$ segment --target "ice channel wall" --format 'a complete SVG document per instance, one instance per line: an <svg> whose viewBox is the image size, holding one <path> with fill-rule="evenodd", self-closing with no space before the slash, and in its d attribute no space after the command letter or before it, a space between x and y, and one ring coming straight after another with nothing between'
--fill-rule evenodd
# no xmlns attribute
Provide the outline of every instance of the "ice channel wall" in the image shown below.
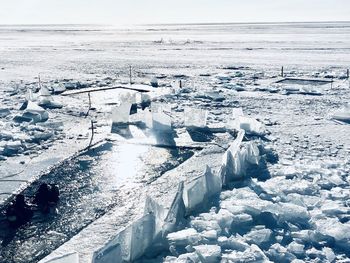
<svg viewBox="0 0 350 263"><path fill-rule="evenodd" d="M243 145L242 142L245 134L244 130L240 130L237 137L231 144L227 151L224 153L221 168L217 173L213 173L208 165L203 174L187 183L180 182L177 191L169 209L164 208L163 206L151 198L147 196L143 216L119 232L102 247L94 252L92 258L92 263L127 262L132 262L146 254L153 253L160 247L164 249L167 234L182 229L185 223L185 216L194 213L201 206L206 204L210 198L221 192L223 186L227 185L231 181L239 180L246 176L247 171L252 164L258 164L260 160L260 153L258 147L252 142ZM65 263L65 256L48 262L53 263ZM74 261L69 261L75 263L79 261L75 258Z"/></svg>

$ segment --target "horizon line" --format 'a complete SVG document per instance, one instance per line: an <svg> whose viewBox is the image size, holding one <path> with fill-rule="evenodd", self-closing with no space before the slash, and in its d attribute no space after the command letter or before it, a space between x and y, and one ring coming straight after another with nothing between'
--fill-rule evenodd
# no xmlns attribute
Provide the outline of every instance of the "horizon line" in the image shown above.
<svg viewBox="0 0 350 263"><path fill-rule="evenodd" d="M175 25L215 25L246 24L299 24L306 23L304 24L311 23L350 23L350 20L320 20L316 21L262 21L230 22L180 22L182 23L174 22L144 23L140 23L132 24L128 23L122 24L123 23L118 24L108 23L17 23L19 24L13 23L0 23L0 26L151 26L164 25L168 26Z"/></svg>

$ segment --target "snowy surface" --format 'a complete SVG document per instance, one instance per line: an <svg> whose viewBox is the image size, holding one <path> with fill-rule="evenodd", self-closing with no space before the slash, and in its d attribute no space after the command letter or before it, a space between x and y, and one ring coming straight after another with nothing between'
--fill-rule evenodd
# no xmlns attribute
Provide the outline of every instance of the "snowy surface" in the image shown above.
<svg viewBox="0 0 350 263"><path fill-rule="evenodd" d="M185 128L185 109L191 107L208 110L207 125L223 131L242 115L236 108L242 108L244 115L264 125L265 131L246 135L243 144L253 141L264 148L266 165L229 184L214 201L201 211L194 211L187 217L181 231L168 234L172 244L153 258L145 257L143 262L185 262L188 258L195 262L211 262L272 261L276 262L307 261L348 261L350 256L349 194L350 150L350 125L343 121L348 117L349 83L343 76L349 63L349 23L274 25L236 25L160 26L152 29L139 28L122 31L111 28L94 28L93 32L80 27L73 27L73 31L55 31L42 27L28 28L22 31L15 27L0 27L0 54L3 59L0 68L0 154L1 204L13 193L25 188L29 194L39 181L62 177L65 191L59 211L67 218L56 217L20 230L10 244L1 249L1 260L8 262L35 262L52 252L49 259L77 250L81 262L90 262L94 252L124 228L143 215L145 200L148 195L167 208L171 204L180 181L190 182L205 172L207 164L214 173L220 170L224 153L233 139L229 134L192 131ZM127 131L134 139L130 141L114 136L93 154L89 152L72 159L70 157L90 143L90 119L96 121L94 143L108 137L111 130L111 111L126 97L133 97L132 92L119 90L91 93L92 108L85 119L89 103L88 94L70 96L52 95L53 100L63 105L61 109L45 109L49 116L47 121L28 124L14 122L13 118L24 113L20 109L31 88L37 96L37 77L39 73L43 84L56 90L88 88L115 86L119 83L129 83L128 64L133 64L133 80L148 85L155 76L158 80L159 92L152 95L159 103L170 106L172 127L183 142L194 141L205 148L201 151L195 150L175 154L169 150L151 147L158 139L151 138L133 126ZM276 83L282 64L288 77L334 79L332 84L319 85L294 83ZM130 121L137 121L149 111L130 116ZM169 128L169 118L158 116L162 125ZM239 124L248 130L257 125L250 126ZM47 170L61 161L61 165ZM180 78L183 88L179 88Z"/></svg>

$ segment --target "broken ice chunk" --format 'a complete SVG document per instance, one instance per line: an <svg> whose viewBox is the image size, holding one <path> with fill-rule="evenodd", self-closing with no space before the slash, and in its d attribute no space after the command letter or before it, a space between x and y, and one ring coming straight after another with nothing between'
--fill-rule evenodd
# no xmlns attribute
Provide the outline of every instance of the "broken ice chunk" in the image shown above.
<svg viewBox="0 0 350 263"><path fill-rule="evenodd" d="M214 175L209 166L206 166L206 170L204 175L205 177L207 189L207 193L208 197L209 197L218 193L220 193L220 192L222 188L222 184L221 179L218 174L215 174Z"/></svg>
<svg viewBox="0 0 350 263"><path fill-rule="evenodd" d="M202 204L206 196L207 192L206 178L204 176L200 176L191 182L185 185L184 189L183 198L185 206L187 211L192 211Z"/></svg>
<svg viewBox="0 0 350 263"><path fill-rule="evenodd" d="M350 123L350 104L348 104L339 110L334 112L331 116L332 119L347 123Z"/></svg>
<svg viewBox="0 0 350 263"><path fill-rule="evenodd" d="M233 119L236 119L240 117L244 116L244 114L242 108L233 108L232 111L232 115Z"/></svg>
<svg viewBox="0 0 350 263"><path fill-rule="evenodd" d="M0 118L8 117L7 116L11 113L9 109L5 108L0 108Z"/></svg>
<svg viewBox="0 0 350 263"><path fill-rule="evenodd" d="M253 243L260 246L265 243L266 243L270 242L272 231L269 229L264 228L262 229L255 229L257 228L253 229L248 233L245 235L244 236L245 240L250 244Z"/></svg>
<svg viewBox="0 0 350 263"><path fill-rule="evenodd" d="M120 244L115 244L99 250L94 252L93 256L92 263L107 263L111 262L118 263L122 263L121 249Z"/></svg>
<svg viewBox="0 0 350 263"><path fill-rule="evenodd" d="M259 136L266 134L264 125L260 122L253 118L248 117L240 116L233 121L233 128L238 129L244 129L247 134L256 135L261 135Z"/></svg>
<svg viewBox="0 0 350 263"><path fill-rule="evenodd" d="M59 94L64 92L65 90L66 92L66 86L64 84L60 83L54 83L52 87L55 94Z"/></svg>
<svg viewBox="0 0 350 263"><path fill-rule="evenodd" d="M184 125L187 127L191 127L202 128L206 127L207 123L208 110L200 109L195 108L185 107L184 112Z"/></svg>
<svg viewBox="0 0 350 263"><path fill-rule="evenodd" d="M55 109L59 109L63 107L64 106L60 103L56 101L50 96L46 96L44 97L39 97L38 104L40 106L45 107L43 108Z"/></svg>
<svg viewBox="0 0 350 263"><path fill-rule="evenodd" d="M202 263L215 263L220 261L221 259L221 248L217 245L197 245L199 246L195 246L194 248L200 259Z"/></svg>
<svg viewBox="0 0 350 263"><path fill-rule="evenodd" d="M167 239L169 242L170 243L177 247L178 246L186 246L190 244L193 245L198 244L198 243L201 239L200 235L196 230L192 228L187 228L189 229L179 230L181 231L171 233L167 235Z"/></svg>
<svg viewBox="0 0 350 263"><path fill-rule="evenodd" d="M147 196L145 204L144 212L145 214L150 213L151 213L154 215L155 219L155 227L154 238L155 240L158 236L161 233L165 218L166 218L168 212L164 207L159 204L154 200L151 197Z"/></svg>
<svg viewBox="0 0 350 263"><path fill-rule="evenodd" d="M18 153L23 149L21 141L10 141L6 143L4 148L3 151L3 155L6 156L10 156L14 155Z"/></svg>
<svg viewBox="0 0 350 263"><path fill-rule="evenodd" d="M155 218L153 214L147 214L132 224L132 235L130 251L130 259L132 262L143 255L145 252L150 246L152 244L155 230Z"/></svg>
<svg viewBox="0 0 350 263"><path fill-rule="evenodd" d="M164 221L163 230L163 235L165 236L169 233L175 231L182 222L183 222L186 211L186 210L183 199L184 182L182 180L179 184L177 192L172 203L170 207L167 215Z"/></svg>
<svg viewBox="0 0 350 263"><path fill-rule="evenodd" d="M48 112L41 107L39 106L35 103L31 101L28 101L27 107L26 107L24 115L26 114L34 116L37 116L32 120L37 120L33 122L43 122L47 120L48 120L49 117Z"/></svg>
<svg viewBox="0 0 350 263"><path fill-rule="evenodd" d="M127 102L122 102L119 106L112 109L112 116L111 114L112 122L115 123L128 123L129 121L129 116L131 107L131 103Z"/></svg>
<svg viewBox="0 0 350 263"><path fill-rule="evenodd" d="M167 132L171 132L172 130L172 124L171 117L168 115L162 112L154 113L152 111L152 116L153 120L152 125L153 129L157 131Z"/></svg>
<svg viewBox="0 0 350 263"><path fill-rule="evenodd" d="M302 244L297 243L297 242L294 241L292 242L287 246L287 250L292 253L298 257L300 257L304 256L305 252L305 246Z"/></svg>

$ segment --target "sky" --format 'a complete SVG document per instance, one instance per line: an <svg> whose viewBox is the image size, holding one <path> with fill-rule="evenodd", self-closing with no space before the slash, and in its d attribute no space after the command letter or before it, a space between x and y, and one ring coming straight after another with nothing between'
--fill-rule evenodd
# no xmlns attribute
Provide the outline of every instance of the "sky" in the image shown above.
<svg viewBox="0 0 350 263"><path fill-rule="evenodd" d="M0 24L110 24L115 25L138 24L171 23L250 22L289 22L312 21L350 21L350 0L170 0L48 0L0 0Z"/></svg>

